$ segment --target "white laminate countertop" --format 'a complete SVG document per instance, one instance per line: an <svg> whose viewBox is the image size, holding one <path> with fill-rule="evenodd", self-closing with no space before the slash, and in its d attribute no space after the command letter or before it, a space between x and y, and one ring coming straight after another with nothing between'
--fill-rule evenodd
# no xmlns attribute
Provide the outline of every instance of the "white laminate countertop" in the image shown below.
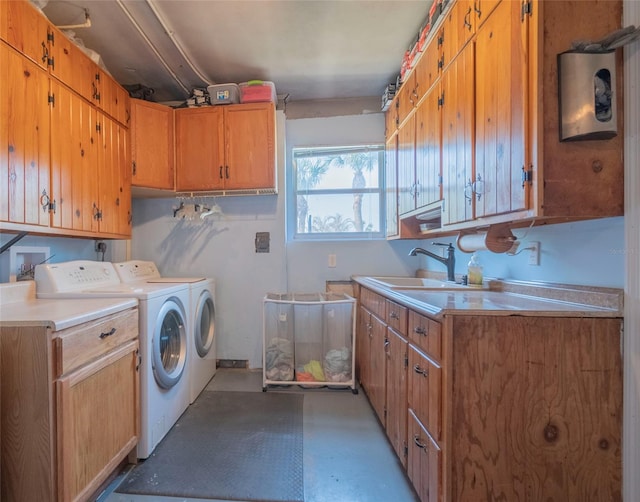
<svg viewBox="0 0 640 502"><path fill-rule="evenodd" d="M0 283L0 327L31 326L46 326L56 331L68 328L137 306L139 302L134 298L100 298L78 299L36 299L35 294L35 283L30 281L15 283Z"/></svg>
<svg viewBox="0 0 640 502"><path fill-rule="evenodd" d="M510 315L589 317L621 317L622 313L619 309L608 306L576 302L512 292L484 290L465 288L445 290L429 289L422 290L414 288L409 289L382 287L377 281L364 277L352 277L358 283L390 299L427 315L438 317L445 315Z"/></svg>

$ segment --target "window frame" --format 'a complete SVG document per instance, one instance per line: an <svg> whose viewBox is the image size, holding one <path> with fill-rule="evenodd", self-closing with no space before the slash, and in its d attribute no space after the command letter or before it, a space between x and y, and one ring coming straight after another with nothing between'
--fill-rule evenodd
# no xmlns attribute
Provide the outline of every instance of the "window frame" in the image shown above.
<svg viewBox="0 0 640 502"><path fill-rule="evenodd" d="M385 145L381 143L364 143L355 145L335 146L295 146L290 149L291 157L289 175L287 179L287 212L286 220L288 240L300 242L321 241L386 240L386 197L385 168ZM302 233L298 231L297 199L299 195L352 195L357 193L366 194L377 194L379 211L378 217L379 225L379 231L349 232L318 232ZM296 159L306 156L335 155L363 152L376 151L378 155L378 187L351 188L299 190L297 184Z"/></svg>

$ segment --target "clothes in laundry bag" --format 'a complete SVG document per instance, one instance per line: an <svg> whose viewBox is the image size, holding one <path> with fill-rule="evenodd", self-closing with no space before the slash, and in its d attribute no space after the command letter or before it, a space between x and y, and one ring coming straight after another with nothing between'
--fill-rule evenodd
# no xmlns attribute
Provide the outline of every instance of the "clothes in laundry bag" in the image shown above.
<svg viewBox="0 0 640 502"><path fill-rule="evenodd" d="M324 374L327 381L338 382L345 382L351 380L352 372L352 357L351 350L346 347L339 349L332 349L327 352L324 362Z"/></svg>
<svg viewBox="0 0 640 502"><path fill-rule="evenodd" d="M289 381L293 380L294 374L294 346L291 340L275 337L269 343L265 351L265 374L267 379L277 381Z"/></svg>
<svg viewBox="0 0 640 502"><path fill-rule="evenodd" d="M304 365L304 372L311 374L316 381L326 381L325 376L320 361L315 360L311 360L310 362Z"/></svg>

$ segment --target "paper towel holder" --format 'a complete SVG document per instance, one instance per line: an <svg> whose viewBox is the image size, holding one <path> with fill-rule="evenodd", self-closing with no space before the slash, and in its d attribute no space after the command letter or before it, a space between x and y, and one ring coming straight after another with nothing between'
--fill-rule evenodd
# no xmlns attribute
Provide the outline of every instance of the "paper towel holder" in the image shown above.
<svg viewBox="0 0 640 502"><path fill-rule="evenodd" d="M463 252L470 253L481 250L488 250L494 253L505 253L511 249L518 238L511 231L509 224L497 224L488 226L486 231L467 233L461 232L458 236L456 242L457 247Z"/></svg>

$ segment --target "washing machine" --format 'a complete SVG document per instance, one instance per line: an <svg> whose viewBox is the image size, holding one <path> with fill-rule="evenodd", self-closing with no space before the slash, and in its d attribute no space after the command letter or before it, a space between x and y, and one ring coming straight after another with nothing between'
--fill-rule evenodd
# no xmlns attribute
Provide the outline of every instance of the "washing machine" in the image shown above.
<svg viewBox="0 0 640 502"><path fill-rule="evenodd" d="M215 280L211 278L200 278L162 277L155 263L151 261L133 260L114 264L121 281L129 284L142 280L150 284L158 283L162 284L183 283L188 284L190 301L188 307L189 317L187 370L188 374L190 403L193 403L216 373L215 303Z"/></svg>
<svg viewBox="0 0 640 502"><path fill-rule="evenodd" d="M189 287L183 283L163 284L159 283L149 284L142 282L122 284L112 263L79 260L61 263L38 265L35 270L36 294L37 298L65 298L71 301L78 298L101 297L105 298L130 297L138 300L139 312L140 381L140 426L137 456L141 459L147 458L189 405L189 382L187 376L188 349L187 334L189 327L187 307L189 303Z"/></svg>

